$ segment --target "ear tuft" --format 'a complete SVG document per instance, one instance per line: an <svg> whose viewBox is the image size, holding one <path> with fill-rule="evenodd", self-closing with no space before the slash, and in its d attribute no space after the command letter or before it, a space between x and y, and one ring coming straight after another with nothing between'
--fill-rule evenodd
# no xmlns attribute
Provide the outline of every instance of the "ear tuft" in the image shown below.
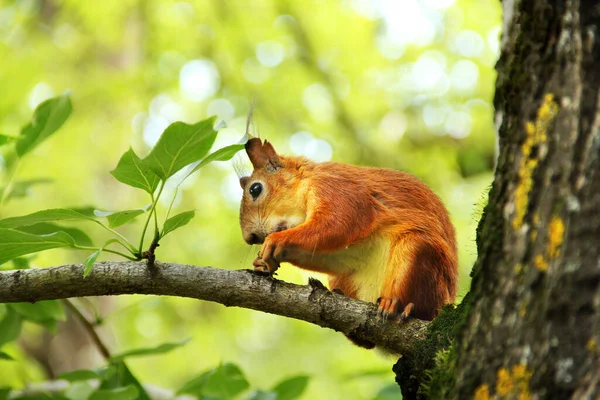
<svg viewBox="0 0 600 400"><path fill-rule="evenodd" d="M256 169L264 169L269 172L272 173L283 166L280 159L272 145L266 140L263 142L258 138L250 138L245 146L246 151L255 170Z"/></svg>

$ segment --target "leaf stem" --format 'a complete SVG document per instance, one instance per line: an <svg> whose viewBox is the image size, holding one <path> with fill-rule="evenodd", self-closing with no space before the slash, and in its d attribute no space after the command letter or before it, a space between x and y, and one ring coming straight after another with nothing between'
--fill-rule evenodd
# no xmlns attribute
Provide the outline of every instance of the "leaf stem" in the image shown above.
<svg viewBox="0 0 600 400"><path fill-rule="evenodd" d="M154 212L154 216L155 232L154 237L155 239L159 237L158 235L159 235L158 221L157 212Z"/></svg>
<svg viewBox="0 0 600 400"><path fill-rule="evenodd" d="M135 246L131 243L129 242L127 238L115 230L106 225L100 221L96 220L92 220L101 226L108 231L112 233L124 241L118 240L118 244L119 243L126 249L134 255L134 256L137 255Z"/></svg>
<svg viewBox="0 0 600 400"><path fill-rule="evenodd" d="M152 206L150 212L143 229L138 251L139 254L141 254L143 250L143 245L146 232L151 218L152 218L152 214L156 212L156 206L161 195L165 185L165 181L161 181L161 185L159 189L158 193L156 197L152 196ZM156 230L158 230L158 226L157 225Z"/></svg>
<svg viewBox="0 0 600 400"><path fill-rule="evenodd" d="M105 248L103 248L102 251L111 253L119 255L129 260L134 261L138 261L141 259L139 258L135 258L121 252ZM70 246L74 248L81 250L91 250L96 251L100 249L101 248L89 246L83 246L75 244Z"/></svg>
<svg viewBox="0 0 600 400"><path fill-rule="evenodd" d="M168 218L173 205L178 193L179 188L179 184L175 187L175 191L172 199L169 206L163 223L163 228Z"/></svg>

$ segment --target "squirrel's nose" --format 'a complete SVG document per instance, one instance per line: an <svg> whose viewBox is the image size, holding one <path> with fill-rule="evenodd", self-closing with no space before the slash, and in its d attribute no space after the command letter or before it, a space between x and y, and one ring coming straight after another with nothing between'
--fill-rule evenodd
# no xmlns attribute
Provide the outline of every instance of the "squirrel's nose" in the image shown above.
<svg viewBox="0 0 600 400"><path fill-rule="evenodd" d="M250 233L250 235L245 237L245 241L249 244L252 245L257 244L261 244L264 242L264 238L261 237L255 233Z"/></svg>

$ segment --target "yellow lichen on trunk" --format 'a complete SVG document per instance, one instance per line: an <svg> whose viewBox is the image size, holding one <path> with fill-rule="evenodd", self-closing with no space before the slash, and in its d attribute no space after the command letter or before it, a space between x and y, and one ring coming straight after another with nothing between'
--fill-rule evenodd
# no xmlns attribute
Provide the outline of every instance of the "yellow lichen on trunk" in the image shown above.
<svg viewBox="0 0 600 400"><path fill-rule="evenodd" d="M513 228L516 230L522 226L529 202L529 196L533 183L533 173L538 164L540 157L540 152L532 156L532 150L535 146L539 146L547 142L547 133L550 125L558 112L559 108L558 104L554 100L553 94L546 94L540 107L537 113L537 117L535 122L527 122L525 128L527 135L525 141L521 146L521 158L519 170L519 181L515 191L515 216L513 220Z"/></svg>
<svg viewBox="0 0 600 400"><path fill-rule="evenodd" d="M510 369L502 367L497 372L495 391L491 396L489 384L480 384L475 391L474 396L474 400L507 399L530 400L531 396L529 386L532 374L523 363L514 366Z"/></svg>
<svg viewBox="0 0 600 400"><path fill-rule="evenodd" d="M563 242L565 228L563 220L557 216L553 216L550 222L548 233L548 244L546 254L538 254L535 258L534 263L537 268L542 271L546 271L549 266L549 262L556 258L560 255L560 248Z"/></svg>

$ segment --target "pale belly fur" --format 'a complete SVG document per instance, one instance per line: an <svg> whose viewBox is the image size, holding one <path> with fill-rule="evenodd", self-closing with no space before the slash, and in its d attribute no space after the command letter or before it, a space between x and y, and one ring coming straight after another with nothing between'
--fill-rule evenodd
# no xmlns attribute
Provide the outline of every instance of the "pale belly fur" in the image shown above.
<svg viewBox="0 0 600 400"><path fill-rule="evenodd" d="M357 296L362 301L375 302L381 294L381 287L389 258L390 248L390 241L387 237L377 236L334 253L322 254L304 254L292 262L298 266L334 275L344 275L349 276L354 285L358 289Z"/></svg>

